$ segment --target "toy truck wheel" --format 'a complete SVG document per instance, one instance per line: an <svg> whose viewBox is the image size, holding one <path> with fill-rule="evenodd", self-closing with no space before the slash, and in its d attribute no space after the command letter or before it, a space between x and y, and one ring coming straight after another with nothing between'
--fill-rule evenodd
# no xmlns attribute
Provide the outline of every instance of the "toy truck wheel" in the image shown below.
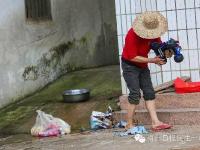
<svg viewBox="0 0 200 150"><path fill-rule="evenodd" d="M182 62L184 58L182 54L174 56L174 61L178 63Z"/></svg>

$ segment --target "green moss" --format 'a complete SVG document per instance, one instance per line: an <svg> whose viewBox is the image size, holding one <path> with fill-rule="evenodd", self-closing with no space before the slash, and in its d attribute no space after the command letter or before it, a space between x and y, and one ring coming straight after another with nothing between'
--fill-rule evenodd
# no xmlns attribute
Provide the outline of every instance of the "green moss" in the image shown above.
<svg viewBox="0 0 200 150"><path fill-rule="evenodd" d="M72 65L66 64L66 65L61 63L61 62L63 58L67 52L75 47L76 40L75 39L71 41L69 41L66 43L62 43L57 46L54 47L50 49L50 51L48 53L44 54L40 61L39 65L38 63L38 67L39 69L40 67L42 74L48 74L52 69L55 70L58 68L60 68L60 72L61 74L67 70L74 70L78 67L73 67L72 69Z"/></svg>
<svg viewBox="0 0 200 150"><path fill-rule="evenodd" d="M83 36L80 40L80 43L84 45L85 44L87 44L87 37Z"/></svg>
<svg viewBox="0 0 200 150"><path fill-rule="evenodd" d="M69 41L66 43L62 43L57 46L52 48L53 49L49 50L55 52L53 56L53 57L57 57L55 56L59 57L63 57L69 49L73 48L75 45L75 41Z"/></svg>
<svg viewBox="0 0 200 150"><path fill-rule="evenodd" d="M36 80L38 77L38 67L33 65L32 65L25 67L24 71L22 75L25 81L26 80Z"/></svg>
<svg viewBox="0 0 200 150"><path fill-rule="evenodd" d="M15 107L16 106L9 108L7 111L1 112L0 119L0 127L10 126L11 125L16 122L26 117L27 117L28 113L36 109L33 108L35 107L29 106L21 106Z"/></svg>
<svg viewBox="0 0 200 150"><path fill-rule="evenodd" d="M47 60L46 55L43 55L40 61L40 62L46 66L50 66L51 60L52 59L48 59Z"/></svg>
<svg viewBox="0 0 200 150"><path fill-rule="evenodd" d="M65 63L64 69L68 72L77 71L85 68L81 66L78 67L74 65L71 63L67 63L66 65ZM64 71L63 70L63 72L64 72Z"/></svg>
<svg viewBox="0 0 200 150"><path fill-rule="evenodd" d="M89 34L87 34L78 40L74 39L70 41L61 43L60 44L56 46L51 48L47 53L43 54L38 64L34 66L27 66L25 69L23 74L22 75L25 81L26 80L34 80L38 79L38 76L44 76L48 77L49 75L49 73L51 73L55 71L57 72L58 76L64 74L62 73L83 69L83 67L81 66L77 66L70 62L70 63L65 64L65 63L70 61L71 60L66 61L62 61L67 52L71 50L77 50L74 48L80 49L84 47L87 43L89 36Z"/></svg>

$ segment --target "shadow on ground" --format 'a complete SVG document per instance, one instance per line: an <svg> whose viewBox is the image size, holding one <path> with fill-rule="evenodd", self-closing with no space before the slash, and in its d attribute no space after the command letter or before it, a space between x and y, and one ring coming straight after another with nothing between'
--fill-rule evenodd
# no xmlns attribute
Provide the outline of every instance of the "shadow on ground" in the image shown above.
<svg viewBox="0 0 200 150"><path fill-rule="evenodd" d="M36 114L35 110L40 109L57 117L61 118L70 124L73 132L78 132L80 128L89 128L89 117L92 110L105 111L108 105L112 105L113 109L118 109L115 101L121 93L120 79L120 75L119 66L107 66L109 67L104 67L68 73L57 80L40 91L31 96L10 105L0 111L0 135L26 134L30 134L30 130L33 125L35 121ZM63 103L62 92L67 89L74 89L76 88L86 88L91 89L91 99L86 102L73 104Z"/></svg>

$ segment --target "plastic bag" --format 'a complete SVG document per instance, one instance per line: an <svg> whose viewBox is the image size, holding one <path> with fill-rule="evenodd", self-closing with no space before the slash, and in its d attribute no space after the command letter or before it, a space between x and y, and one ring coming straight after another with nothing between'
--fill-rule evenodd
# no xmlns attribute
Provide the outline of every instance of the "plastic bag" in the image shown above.
<svg viewBox="0 0 200 150"><path fill-rule="evenodd" d="M54 118L54 120L55 124L59 126L61 130L61 134L69 134L71 131L71 126L61 119L57 118Z"/></svg>
<svg viewBox="0 0 200 150"><path fill-rule="evenodd" d="M114 135L120 136L121 137L130 135L143 134L147 134L148 132L145 128L144 126L136 126L134 127L133 127L124 132L125 131L115 132L114 131Z"/></svg>
<svg viewBox="0 0 200 150"><path fill-rule="evenodd" d="M38 110L36 111L37 113L36 121L35 123L31 130L31 135L36 136L40 136L44 137L49 136L56 136L60 134L69 134L71 132L71 128L69 124L68 124L64 121L58 118L56 118L51 115L45 113L42 111Z"/></svg>
<svg viewBox="0 0 200 150"><path fill-rule="evenodd" d="M141 143L145 143L146 140L144 136L140 134L136 134L134 137L136 141L137 141Z"/></svg>

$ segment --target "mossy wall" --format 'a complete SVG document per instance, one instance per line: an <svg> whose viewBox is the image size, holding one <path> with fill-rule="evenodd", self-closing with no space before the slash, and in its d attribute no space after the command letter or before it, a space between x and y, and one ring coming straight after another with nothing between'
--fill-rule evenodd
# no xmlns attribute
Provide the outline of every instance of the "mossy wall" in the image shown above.
<svg viewBox="0 0 200 150"><path fill-rule="evenodd" d="M52 16L52 21L36 22L26 22L24 0L9 0L5 1L0 1L0 10L4 12L0 14L0 29L1 33L0 38L0 55L2 59L0 61L0 72L1 76L0 80L1 84L0 93L0 108L12 102L27 96L42 88L49 83L55 80L64 73L87 68L109 65L114 64L118 64L117 39L115 12L115 5L114 0L55 0L51 0Z"/></svg>

